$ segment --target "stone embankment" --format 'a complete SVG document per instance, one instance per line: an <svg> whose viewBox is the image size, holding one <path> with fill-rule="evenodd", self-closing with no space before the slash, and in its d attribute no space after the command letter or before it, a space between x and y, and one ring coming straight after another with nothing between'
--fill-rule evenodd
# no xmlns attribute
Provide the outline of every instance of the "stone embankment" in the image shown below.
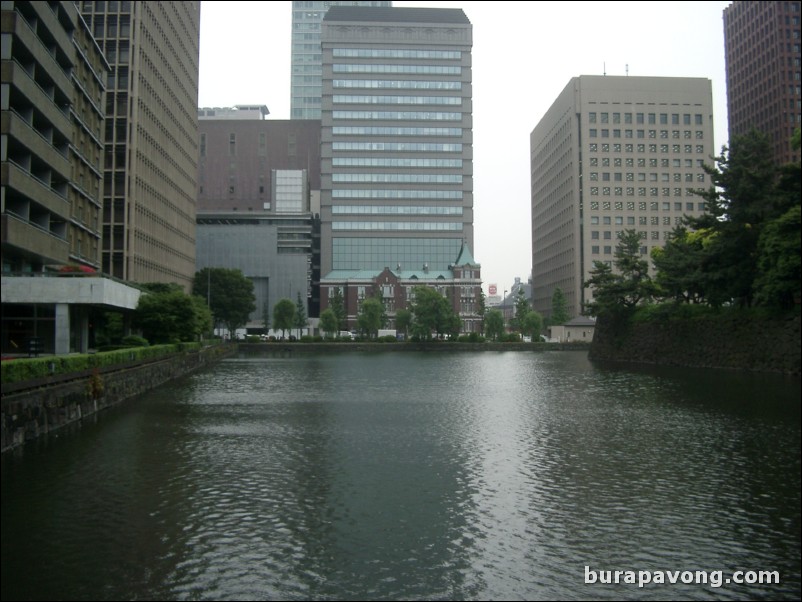
<svg viewBox="0 0 802 602"><path fill-rule="evenodd" d="M589 354L589 359L608 361L691 367L716 368L761 372L773 372L799 375L801 362L800 343L800 315L767 319L746 319L735 315L711 318L673 319L649 322L612 322L598 319Z"/></svg>
<svg viewBox="0 0 802 602"><path fill-rule="evenodd" d="M26 441L80 420L97 412L143 393L169 381L203 368L220 359L236 352L235 344L204 348L199 351L184 352L154 360L146 360L80 373L58 376L20 383L4 384L2 390L0 443L4 452L21 445Z"/></svg>

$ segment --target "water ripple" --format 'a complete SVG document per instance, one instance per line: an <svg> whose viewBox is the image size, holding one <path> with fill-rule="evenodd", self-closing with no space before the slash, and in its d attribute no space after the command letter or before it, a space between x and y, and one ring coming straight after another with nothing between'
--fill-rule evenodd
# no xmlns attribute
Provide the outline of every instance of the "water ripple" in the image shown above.
<svg viewBox="0 0 802 602"><path fill-rule="evenodd" d="M245 357L228 361L104 416L95 426L3 463L3 599L81 599L348 600L745 599L797 599L800 586L800 452L799 383L712 372L597 369L581 353L509 354L353 354L283 358ZM778 585L712 587L708 585L638 586L584 584L585 566L598 570L779 570L784 580ZM25 579L33 566L48 566L35 580Z"/></svg>

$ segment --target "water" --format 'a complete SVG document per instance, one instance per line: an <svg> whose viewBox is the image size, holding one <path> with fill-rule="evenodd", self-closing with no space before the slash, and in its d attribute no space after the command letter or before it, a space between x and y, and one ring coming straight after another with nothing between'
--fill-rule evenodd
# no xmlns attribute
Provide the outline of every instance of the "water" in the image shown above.
<svg viewBox="0 0 802 602"><path fill-rule="evenodd" d="M584 352L543 353L392 353L275 357L243 356L163 388L2 458L2 599L350 600L799 599L800 592L800 378L696 370L611 368L590 364ZM586 584L586 571L720 571L723 580L737 571L778 571L781 583L769 584Z"/></svg>

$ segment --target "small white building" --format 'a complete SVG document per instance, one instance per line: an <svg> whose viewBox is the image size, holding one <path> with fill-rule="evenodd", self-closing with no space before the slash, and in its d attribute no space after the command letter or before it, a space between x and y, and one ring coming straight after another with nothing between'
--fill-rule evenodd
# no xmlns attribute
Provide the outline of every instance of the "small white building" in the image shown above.
<svg viewBox="0 0 802 602"><path fill-rule="evenodd" d="M596 319L584 316L579 316L559 326L551 326L549 329L549 339L561 342L574 342L578 341L585 342L592 342Z"/></svg>

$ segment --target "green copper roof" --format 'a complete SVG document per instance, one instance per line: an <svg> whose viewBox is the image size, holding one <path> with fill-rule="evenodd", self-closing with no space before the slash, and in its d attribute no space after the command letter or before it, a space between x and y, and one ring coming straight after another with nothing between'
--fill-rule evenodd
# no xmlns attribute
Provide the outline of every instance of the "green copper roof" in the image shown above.
<svg viewBox="0 0 802 602"><path fill-rule="evenodd" d="M465 266L467 265L479 267L479 264L475 260L472 255L468 247L467 243L463 242L459 255L454 265L457 266Z"/></svg>

